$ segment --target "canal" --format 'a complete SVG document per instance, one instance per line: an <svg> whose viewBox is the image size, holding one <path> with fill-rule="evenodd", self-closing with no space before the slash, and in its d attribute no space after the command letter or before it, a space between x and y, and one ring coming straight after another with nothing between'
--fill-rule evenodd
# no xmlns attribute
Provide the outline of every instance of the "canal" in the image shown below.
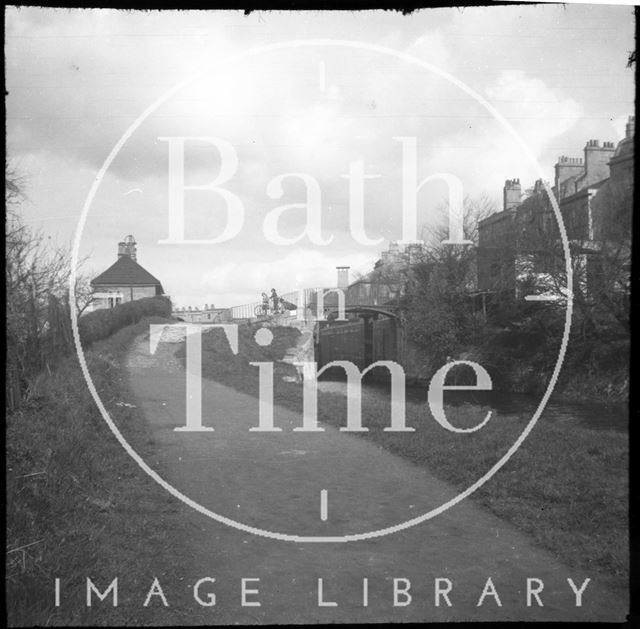
<svg viewBox="0 0 640 629"><path fill-rule="evenodd" d="M623 405L610 405L552 400L548 403L540 419L548 421L560 422L569 426L576 426L598 430L613 430L617 432L628 432L628 408ZM528 394L488 391L460 391L458 392L445 392L444 402L449 405L469 404L484 408L489 407L502 416L534 415L542 397ZM406 405L424 406L427 402L427 386L406 385ZM382 383L365 383L362 386L363 396L388 400L389 386ZM346 395L347 385L344 380L320 380L317 387L321 391Z"/></svg>

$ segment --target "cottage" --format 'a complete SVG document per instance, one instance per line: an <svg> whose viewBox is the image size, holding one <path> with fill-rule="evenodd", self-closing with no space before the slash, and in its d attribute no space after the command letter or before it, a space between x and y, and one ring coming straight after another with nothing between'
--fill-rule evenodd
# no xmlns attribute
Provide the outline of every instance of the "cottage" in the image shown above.
<svg viewBox="0 0 640 629"><path fill-rule="evenodd" d="M164 294L163 288L160 282L137 262L136 242L132 235L128 235L118 246L117 260L105 271L91 281L94 300L92 305L94 310L99 309L111 308L121 303Z"/></svg>

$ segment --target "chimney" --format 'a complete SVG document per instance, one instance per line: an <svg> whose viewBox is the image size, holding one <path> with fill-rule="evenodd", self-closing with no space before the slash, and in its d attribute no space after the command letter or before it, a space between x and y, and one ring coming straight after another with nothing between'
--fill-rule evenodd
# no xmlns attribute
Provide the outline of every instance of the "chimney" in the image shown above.
<svg viewBox="0 0 640 629"><path fill-rule="evenodd" d="M628 138L632 138L634 137L635 127L635 115L630 115L628 121L626 125L626 130L625 137Z"/></svg>
<svg viewBox="0 0 640 629"><path fill-rule="evenodd" d="M511 180L506 180L503 190L503 210L510 210L520 205L521 199L521 185L519 179L513 179Z"/></svg>
<svg viewBox="0 0 640 629"><path fill-rule="evenodd" d="M336 266L337 272L337 287L343 290L347 288L349 283L349 272L350 266Z"/></svg>
<svg viewBox="0 0 640 629"><path fill-rule="evenodd" d="M137 256L136 241L133 235L128 235L124 240L126 247L127 254L135 261Z"/></svg>
<svg viewBox="0 0 640 629"><path fill-rule="evenodd" d="M545 189L543 180L542 179L538 179L535 183L533 189L533 194L537 196L545 193Z"/></svg>
<svg viewBox="0 0 640 629"><path fill-rule="evenodd" d="M569 190L563 185L569 178L581 176L584 172L584 164L582 158L575 158L564 156L560 156L555 166L555 180L554 185L556 193L560 199L576 191L575 189Z"/></svg>
<svg viewBox="0 0 640 629"><path fill-rule="evenodd" d="M580 189L586 187L609 177L609 169L608 162L613 156L615 149L613 142L605 142L601 148L599 140L594 139L587 142L584 149L584 162L585 168L583 180L579 182Z"/></svg>
<svg viewBox="0 0 640 629"><path fill-rule="evenodd" d="M136 259L136 243L134 237L131 235L127 235L125 239L118 244L118 259L125 256L129 257L135 261Z"/></svg>

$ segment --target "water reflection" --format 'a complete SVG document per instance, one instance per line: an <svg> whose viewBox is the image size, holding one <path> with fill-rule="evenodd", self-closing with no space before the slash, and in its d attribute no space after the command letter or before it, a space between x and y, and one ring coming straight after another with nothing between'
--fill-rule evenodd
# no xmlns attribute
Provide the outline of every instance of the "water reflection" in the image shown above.
<svg viewBox="0 0 640 629"><path fill-rule="evenodd" d="M625 433L628 429L628 409L623 405L611 405L588 403L556 401L550 401L545 408L540 420L552 421L599 430L611 430ZM503 416L526 414L530 416L536 411L542 397L528 394L487 391L460 391L458 392L444 392L446 404L456 405L464 403L491 408ZM422 405L427 402L427 386L406 386L406 404ZM347 389L346 382L342 380L320 380L317 387L321 391L339 393L345 396ZM388 386L381 383L364 383L362 387L363 395L388 398Z"/></svg>

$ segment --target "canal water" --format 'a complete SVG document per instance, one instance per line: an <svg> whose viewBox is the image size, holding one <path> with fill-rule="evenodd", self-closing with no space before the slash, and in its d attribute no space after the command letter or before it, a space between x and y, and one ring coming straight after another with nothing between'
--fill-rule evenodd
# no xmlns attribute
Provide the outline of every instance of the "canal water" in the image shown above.
<svg viewBox="0 0 640 629"><path fill-rule="evenodd" d="M628 429L628 408L624 405L611 405L588 403L557 401L550 401L546 406L540 419L550 420L597 430L611 430L625 433ZM503 416L514 415L533 415L541 400L541 396L534 396L529 394L488 391L461 391L457 392L445 392L444 403L455 405L468 404L480 407L489 407ZM427 403L427 386L406 385L406 404L421 406ZM389 396L389 386L381 383L366 383L362 385L363 396L388 400ZM346 395L347 387L346 381L329 380L320 380L318 384L318 390Z"/></svg>

